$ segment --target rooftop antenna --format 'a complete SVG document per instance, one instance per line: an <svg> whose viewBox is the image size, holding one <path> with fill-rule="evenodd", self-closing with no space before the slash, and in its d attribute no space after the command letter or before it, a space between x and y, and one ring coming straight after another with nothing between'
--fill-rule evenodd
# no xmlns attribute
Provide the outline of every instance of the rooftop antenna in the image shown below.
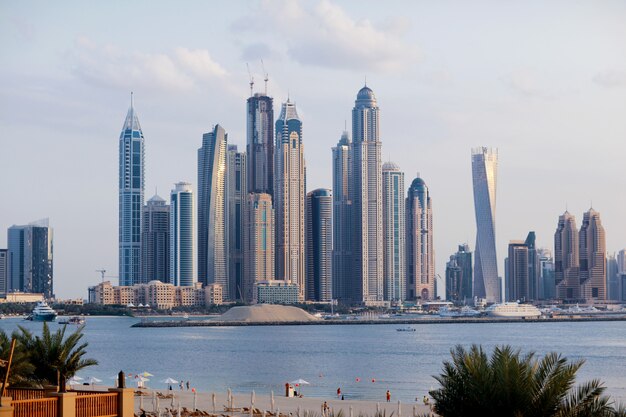
<svg viewBox="0 0 626 417"><path fill-rule="evenodd" d="M267 96L267 86L269 78L269 74L266 71L264 65L263 59L261 59L262 68L264 76L265 92L265 96Z"/></svg>
<svg viewBox="0 0 626 417"><path fill-rule="evenodd" d="M365 75L365 83L364 84L366 88L367 86L367 75Z"/></svg>
<svg viewBox="0 0 626 417"><path fill-rule="evenodd" d="M253 93L254 79L250 71L250 69L248 63L246 63L248 74L249 76L250 94L252 97Z"/></svg>
<svg viewBox="0 0 626 417"><path fill-rule="evenodd" d="M131 90L130 94L131 102L131 107L132 109L134 105L133 100L133 93Z"/></svg>

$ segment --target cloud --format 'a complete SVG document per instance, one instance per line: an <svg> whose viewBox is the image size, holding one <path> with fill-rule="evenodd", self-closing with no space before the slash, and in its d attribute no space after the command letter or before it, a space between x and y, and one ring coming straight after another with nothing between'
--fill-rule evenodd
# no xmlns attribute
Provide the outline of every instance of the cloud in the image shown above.
<svg viewBox="0 0 626 417"><path fill-rule="evenodd" d="M99 45L87 37L81 36L76 41L74 49L68 53L68 58L74 74L87 81L103 86L129 88L140 86L170 90L190 90L198 84L209 80L222 79L228 76L228 72L212 58L207 50L201 49L192 50L185 48L178 48L172 53L147 53L127 51L111 44Z"/></svg>
<svg viewBox="0 0 626 417"><path fill-rule="evenodd" d="M387 20L379 29L368 19L356 20L349 16L343 9L327 0L321 0L312 7L305 8L299 1L269 2L261 3L260 9L256 11L255 18L245 17L233 24L233 31L251 31L258 35L265 35L268 26L282 40L287 43L287 55L300 64L313 66L368 71L397 72L405 69L418 58L417 47L405 43L401 36L407 29L407 21L403 19ZM257 23L263 21L263 27Z"/></svg>
<svg viewBox="0 0 626 417"><path fill-rule="evenodd" d="M520 70L511 73L501 79L506 85L515 92L523 96L531 98L549 98L551 95L546 88L541 85L541 80L532 71L524 70Z"/></svg>
<svg viewBox="0 0 626 417"><path fill-rule="evenodd" d="M607 70L597 74L593 77L593 81L601 86L606 88L610 88L621 87L626 86L626 70Z"/></svg>
<svg viewBox="0 0 626 417"><path fill-rule="evenodd" d="M241 56L244 61L251 62L256 62L262 59L276 58L279 54L268 45L262 42L255 42L247 45L243 48Z"/></svg>

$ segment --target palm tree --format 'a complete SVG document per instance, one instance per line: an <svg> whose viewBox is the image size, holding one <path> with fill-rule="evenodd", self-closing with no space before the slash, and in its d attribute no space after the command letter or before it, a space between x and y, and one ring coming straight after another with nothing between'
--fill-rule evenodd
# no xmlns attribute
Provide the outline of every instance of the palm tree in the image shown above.
<svg viewBox="0 0 626 417"><path fill-rule="evenodd" d="M480 346L474 345L467 351L459 344L451 351L452 360L444 362L442 374L434 377L442 387L429 392L435 402L434 409L441 417L464 416L559 417L615 416L623 414L613 409L609 401L609 397L602 395L605 389L599 380L594 379L573 389L576 374L584 362L583 360L572 362L556 353L550 353L538 360L533 352L523 355L509 346L496 346L490 358Z"/></svg>
<svg viewBox="0 0 626 417"><path fill-rule="evenodd" d="M31 382L29 382L34 370L34 366L30 362L28 358L28 353L22 344L18 342L15 347L8 381L11 386L29 386ZM17 338L17 332L12 333L14 334L10 338L3 329L0 332L0 359L7 360L9 359L11 343L12 338ZM7 368L1 373L3 378Z"/></svg>
<svg viewBox="0 0 626 417"><path fill-rule="evenodd" d="M67 379L73 377L80 369L99 364L95 359L83 359L88 343L78 344L83 336L82 330L84 326L79 327L75 332L65 337L66 326L62 327L52 334L48 326L44 321L41 337L35 336L28 330L19 326L20 331L19 340L25 347L30 354L30 360L35 368L34 375L40 383L45 384L59 385L61 390L65 390Z"/></svg>

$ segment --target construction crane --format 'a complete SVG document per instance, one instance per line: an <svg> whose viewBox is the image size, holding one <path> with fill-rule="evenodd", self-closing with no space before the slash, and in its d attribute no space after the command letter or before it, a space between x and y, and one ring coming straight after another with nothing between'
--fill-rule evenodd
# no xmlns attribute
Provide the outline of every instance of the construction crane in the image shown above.
<svg viewBox="0 0 626 417"><path fill-rule="evenodd" d="M94 271L100 273L102 282L104 282L105 278L119 278L116 276L105 276L105 273L108 272L104 269L101 269Z"/></svg>
<svg viewBox="0 0 626 417"><path fill-rule="evenodd" d="M265 91L264 93L266 97L267 95L267 86L269 78L269 74L266 71L264 65L263 59L261 59L261 63L264 76Z"/></svg>
<svg viewBox="0 0 626 417"><path fill-rule="evenodd" d="M254 79L250 71L250 69L248 63L246 63L248 73L249 77L250 93L251 91L250 96L254 95L253 94Z"/></svg>

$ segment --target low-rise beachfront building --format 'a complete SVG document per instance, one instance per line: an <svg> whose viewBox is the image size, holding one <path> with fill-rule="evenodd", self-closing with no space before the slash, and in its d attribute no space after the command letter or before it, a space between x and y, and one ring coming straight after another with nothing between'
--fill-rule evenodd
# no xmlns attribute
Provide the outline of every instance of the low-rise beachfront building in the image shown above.
<svg viewBox="0 0 626 417"><path fill-rule="evenodd" d="M254 303L280 304L294 304L299 302L299 292L298 285L289 281L279 280L266 280L262 281L259 281L254 284Z"/></svg>
<svg viewBox="0 0 626 417"><path fill-rule="evenodd" d="M0 302L13 303L30 303L39 302L44 300L44 293L36 293L14 292L8 292L4 298L0 298Z"/></svg>
<svg viewBox="0 0 626 417"><path fill-rule="evenodd" d="M170 283L162 283L161 281L153 280L146 284L137 284L133 286L112 286L110 282L106 281L89 288L89 302L104 305L120 305L145 306L160 309L169 309L184 306L205 306L222 304L222 289L220 284L212 284L202 287L202 283L196 283L192 286L175 286Z"/></svg>

